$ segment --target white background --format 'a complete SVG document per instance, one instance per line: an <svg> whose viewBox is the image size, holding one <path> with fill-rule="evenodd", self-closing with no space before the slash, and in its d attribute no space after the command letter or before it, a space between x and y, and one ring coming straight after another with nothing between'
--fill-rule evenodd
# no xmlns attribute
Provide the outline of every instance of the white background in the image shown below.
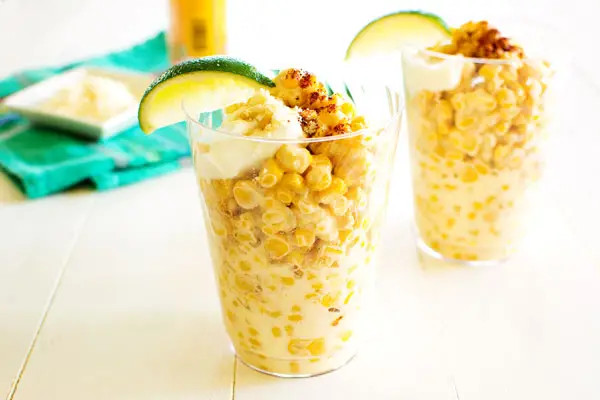
<svg viewBox="0 0 600 400"><path fill-rule="evenodd" d="M228 2L229 15L230 49L232 53L252 61L277 63L295 63L314 58L340 59L353 35L373 17L399 9L421 9L438 13L452 25L456 25L468 19L487 19L491 22L515 30L564 59L576 58L579 68L598 82L595 64L599 62L600 0L504 0L500 1L470 0L370 0L366 1L348 0L232 0ZM125 47L143 40L167 26L168 0L0 0L0 77L22 68L55 64Z"/></svg>

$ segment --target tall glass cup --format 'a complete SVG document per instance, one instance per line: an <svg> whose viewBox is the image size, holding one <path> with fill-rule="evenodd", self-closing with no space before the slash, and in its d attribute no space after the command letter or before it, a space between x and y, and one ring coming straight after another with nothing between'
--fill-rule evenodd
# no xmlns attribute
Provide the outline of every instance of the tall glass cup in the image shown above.
<svg viewBox="0 0 600 400"><path fill-rule="evenodd" d="M541 173L543 162L542 144L547 126L549 89L551 72L547 63L533 60L475 59L423 50L406 49L403 53L403 71L405 87L413 188L415 221L420 249L439 258L473 264L499 261L506 258L516 249L526 225L532 190Z"/></svg>
<svg viewBox="0 0 600 400"><path fill-rule="evenodd" d="M224 115L222 110L201 114L199 119L188 115L187 124L198 183L202 194L204 214L212 260L217 281L225 326L238 358L254 369L277 376L292 377L312 376L334 370L348 362L356 353L364 298L374 273L374 258L385 209L390 175L400 124L400 112L398 104L384 127L340 135L308 139L270 139L240 135L218 130ZM210 146L222 146L233 158L263 154L261 163L231 179L205 179L206 157L211 157ZM310 169L303 174L285 172L278 151L287 146L308 148L324 167ZM294 154L291 150L280 154Z"/></svg>

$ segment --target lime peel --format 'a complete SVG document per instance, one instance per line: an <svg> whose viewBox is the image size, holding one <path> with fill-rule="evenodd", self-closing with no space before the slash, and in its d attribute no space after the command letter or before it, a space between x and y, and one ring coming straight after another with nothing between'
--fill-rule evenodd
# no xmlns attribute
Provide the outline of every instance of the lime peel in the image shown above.
<svg viewBox="0 0 600 400"><path fill-rule="evenodd" d="M444 20L437 15L432 13L418 10L408 10L390 13L377 18L366 25L358 32L348 47L345 57L346 60L362 55L372 53L367 48L383 47L391 49L398 44L404 42L408 36L415 36L424 37L431 36L431 45L435 44L435 40L451 36L451 30ZM397 23L394 27L389 27L390 31L386 38L378 37L381 32L376 32L384 25L395 21ZM423 32L410 32L413 28L423 29ZM424 21L422 23L418 22L420 20Z"/></svg>
<svg viewBox="0 0 600 400"><path fill-rule="evenodd" d="M262 88L275 87L274 82L251 65L241 60L226 56L211 56L188 61L172 66L151 83L142 97L138 111L138 119L142 130L146 133L150 133L159 128L168 125L185 120L186 114L182 107L182 103L185 98L186 109L195 113L217 109L238 101L242 101L251 96L254 91Z"/></svg>

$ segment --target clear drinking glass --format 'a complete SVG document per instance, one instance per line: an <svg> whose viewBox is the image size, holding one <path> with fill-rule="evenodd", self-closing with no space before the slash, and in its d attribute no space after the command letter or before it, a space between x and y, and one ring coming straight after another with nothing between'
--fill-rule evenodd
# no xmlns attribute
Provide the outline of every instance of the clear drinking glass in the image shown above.
<svg viewBox="0 0 600 400"><path fill-rule="evenodd" d="M405 88L413 189L415 221L420 249L438 258L474 264L499 261L509 256L516 248L527 224L528 208L531 204L532 188L540 176L543 165L543 141L547 126L551 71L547 63L534 60L475 59L423 50L408 49L403 52L403 71Z"/></svg>
<svg viewBox="0 0 600 400"><path fill-rule="evenodd" d="M312 376L334 370L348 362L356 353L364 298L374 272L374 258L385 210L390 174L400 126L400 104L387 102L388 121L384 126L336 136L299 139L272 139L240 135L219 130L224 114L223 110L205 113L196 119L188 113L187 124L198 182L202 194L204 215L226 329L239 359L252 368L273 375L287 377ZM263 162L231 179L209 179L204 177L205 159L209 146L222 146L238 154L264 154ZM280 171L274 153L283 146L306 147L314 154L321 153L321 164L333 166L301 174ZM311 190L307 184L309 180L330 183L322 190Z"/></svg>

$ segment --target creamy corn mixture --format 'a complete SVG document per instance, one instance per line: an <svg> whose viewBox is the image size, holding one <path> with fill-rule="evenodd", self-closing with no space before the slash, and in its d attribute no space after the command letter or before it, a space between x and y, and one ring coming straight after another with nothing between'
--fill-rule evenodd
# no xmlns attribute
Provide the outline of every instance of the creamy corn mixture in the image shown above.
<svg viewBox="0 0 600 400"><path fill-rule="evenodd" d="M227 108L221 129L230 129L243 136L295 138L299 129L306 138L327 137L332 140L307 144L279 144L254 142L233 138L225 139L236 155L245 159L236 171L217 165L215 170L226 170L227 179L214 179L213 171L206 177L206 154L216 154L213 145L193 141L196 170L206 206L206 219L226 327L238 355L245 362L264 371L287 375L310 375L325 372L341 366L356 353L356 327L363 296L373 273L373 254L377 241L378 224L382 217L387 189L389 161L393 153L393 134L375 130L353 137L334 140L337 135L367 129L364 117L356 116L353 104L338 95L328 96L325 88L312 74L290 68L275 77L276 87L269 92L261 90L244 103L232 105ZM218 157L211 157L213 164L218 164Z"/></svg>
<svg viewBox="0 0 600 400"><path fill-rule="evenodd" d="M420 236L427 246L448 258L473 261L502 259L512 252L522 230L519 225L524 221L529 188L541 173L541 152L539 147L545 128L546 91L550 74L547 63L536 63L526 60L522 49L503 37L485 22L469 22L453 32L451 43L437 46L431 49L445 54L488 59L482 62L459 57L443 58L424 52L404 57L416 221ZM421 76L432 77L422 84Z"/></svg>

